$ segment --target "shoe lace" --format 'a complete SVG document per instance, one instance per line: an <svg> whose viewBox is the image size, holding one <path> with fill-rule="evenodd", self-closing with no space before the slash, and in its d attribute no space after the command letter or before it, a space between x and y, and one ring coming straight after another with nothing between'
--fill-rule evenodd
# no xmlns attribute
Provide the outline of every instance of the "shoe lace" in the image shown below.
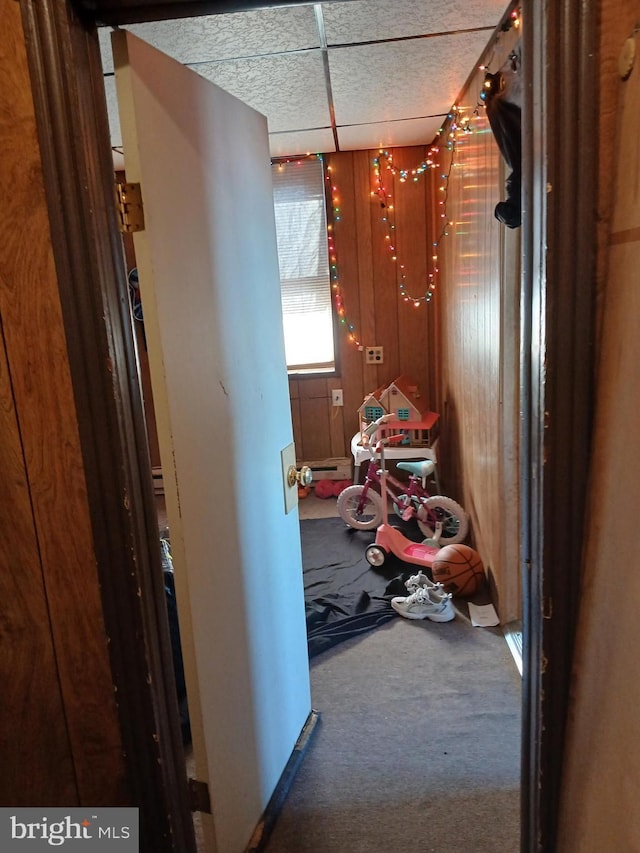
<svg viewBox="0 0 640 853"><path fill-rule="evenodd" d="M410 576L409 578L405 583L406 588L410 590L414 590L421 587L425 586L428 582L428 578L422 572L418 572L420 573Z"/></svg>
<svg viewBox="0 0 640 853"><path fill-rule="evenodd" d="M407 598L407 604L419 604L432 603L432 602L429 596L429 588L425 587L420 587Z"/></svg>
<svg viewBox="0 0 640 853"><path fill-rule="evenodd" d="M429 600L433 605L440 606L446 606L448 602L452 599L452 594L444 592L442 583L439 583L427 590Z"/></svg>

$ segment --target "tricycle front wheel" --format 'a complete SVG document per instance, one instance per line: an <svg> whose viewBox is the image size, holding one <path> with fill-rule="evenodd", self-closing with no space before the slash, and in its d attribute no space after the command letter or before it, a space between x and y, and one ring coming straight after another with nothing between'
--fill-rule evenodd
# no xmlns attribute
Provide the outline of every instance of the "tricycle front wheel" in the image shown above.
<svg viewBox="0 0 640 853"><path fill-rule="evenodd" d="M370 565L376 567L381 567L385 562L388 555L386 550L380 546L373 543L372 545L368 546L365 552L365 558Z"/></svg>

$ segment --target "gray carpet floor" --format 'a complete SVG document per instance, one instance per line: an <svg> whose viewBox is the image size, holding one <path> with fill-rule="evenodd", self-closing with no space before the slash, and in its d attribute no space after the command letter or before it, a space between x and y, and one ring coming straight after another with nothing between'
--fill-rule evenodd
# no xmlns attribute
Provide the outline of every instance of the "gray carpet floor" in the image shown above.
<svg viewBox="0 0 640 853"><path fill-rule="evenodd" d="M312 702L321 715L308 750L265 848L266 853L427 853L516 853L519 849L520 727L520 676L499 628L472 628L464 601L458 603L456 620L446 624L398 619L319 655L311 662Z"/></svg>

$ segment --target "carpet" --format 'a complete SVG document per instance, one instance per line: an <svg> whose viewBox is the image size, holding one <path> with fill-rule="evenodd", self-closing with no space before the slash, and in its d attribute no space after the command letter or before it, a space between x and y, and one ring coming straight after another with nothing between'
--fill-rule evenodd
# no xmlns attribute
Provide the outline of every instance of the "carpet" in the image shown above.
<svg viewBox="0 0 640 853"><path fill-rule="evenodd" d="M320 723L263 853L484 853L516 853L520 848L520 781L521 679L499 628L474 628L465 614L464 602L456 601L456 619L450 622L412 621L399 617L359 638L351 639L311 661L312 706L320 713Z"/></svg>
<svg viewBox="0 0 640 853"><path fill-rule="evenodd" d="M391 597L408 594L404 583L416 568L391 557L381 568L371 567L364 557L366 548L375 538L375 531L360 531L350 528L339 518L321 518L300 521L303 567L303 577L309 654L310 658L346 640L369 631L397 617L390 604ZM417 527L407 526L405 535L418 541L422 538Z"/></svg>

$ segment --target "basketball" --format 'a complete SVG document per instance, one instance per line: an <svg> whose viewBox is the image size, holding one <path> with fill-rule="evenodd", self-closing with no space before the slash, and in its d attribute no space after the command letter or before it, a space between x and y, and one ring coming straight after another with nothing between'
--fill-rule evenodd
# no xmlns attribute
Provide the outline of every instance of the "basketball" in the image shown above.
<svg viewBox="0 0 640 853"><path fill-rule="evenodd" d="M432 573L434 581L442 584L446 592L462 597L471 597L480 589L485 580L483 563L478 553L468 546L460 544L446 545L437 553L432 565Z"/></svg>

